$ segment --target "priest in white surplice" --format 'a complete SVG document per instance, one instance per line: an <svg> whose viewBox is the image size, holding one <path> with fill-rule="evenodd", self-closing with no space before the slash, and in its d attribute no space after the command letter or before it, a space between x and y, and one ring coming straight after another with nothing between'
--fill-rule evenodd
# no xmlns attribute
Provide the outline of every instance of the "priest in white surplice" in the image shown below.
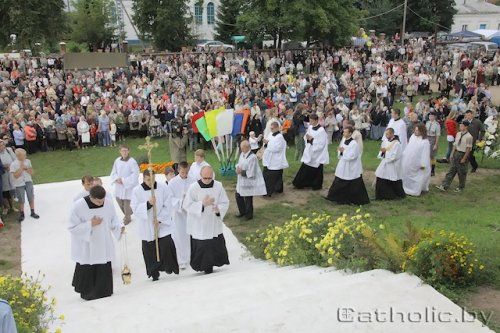
<svg viewBox="0 0 500 333"><path fill-rule="evenodd" d="M424 124L418 124L415 128L414 133L410 138L408 145L403 153L402 164L402 169L403 175L402 180L405 193L412 196L420 196L422 191L426 192L429 190L429 186L431 174L430 166L430 144L426 137L426 128Z"/></svg>
<svg viewBox="0 0 500 333"><path fill-rule="evenodd" d="M324 128L319 125L318 117L315 113L309 116L310 124L304 137L305 143L305 149L301 159L302 164L292 183L296 189L302 189L310 186L314 190L319 190L322 188L323 180L323 166L329 164L328 141L328 136Z"/></svg>
<svg viewBox="0 0 500 333"><path fill-rule="evenodd" d="M170 192L165 183L156 181L153 183L149 170L143 171L143 183L135 187L132 194L131 205L136 220L139 237L142 241L142 250L146 268L147 276L152 277L153 281L158 280L161 270L169 274L173 273L178 274L179 272L175 245L171 236L173 228L173 224L171 215L172 209ZM155 238L155 223L158 222L158 236L159 252L160 262L157 261ZM153 205L156 209L157 217L157 222L153 218ZM154 186L155 192L154 199L151 194L151 186Z"/></svg>
<svg viewBox="0 0 500 333"><path fill-rule="evenodd" d="M362 205L370 202L362 176L361 150L357 142L352 137L354 128L349 126L343 129L343 138L337 150L339 160L335 172L335 177L327 195L326 199L341 204L351 204Z"/></svg>
<svg viewBox="0 0 500 333"><path fill-rule="evenodd" d="M175 244L179 266L180 269L185 269L190 261L190 237L187 231L187 213L182 206L186 194L191 184L198 180L188 176L189 170L189 166L187 162L180 162L178 165L178 175L171 179L168 185L171 198L173 225L172 237ZM199 178L201 178L201 168L200 170Z"/></svg>
<svg viewBox="0 0 500 333"><path fill-rule="evenodd" d="M201 177L201 171L202 167L206 166L210 166L208 162L205 161L205 151L202 149L197 149L194 154L195 160L191 165L189 169L189 172L188 177L195 180L196 181L200 179Z"/></svg>
<svg viewBox="0 0 500 333"><path fill-rule="evenodd" d="M266 186L267 196L271 197L274 192L279 193L283 193L283 169L288 168L289 165L286 156L287 143L279 129L279 124L275 122L270 125L271 133L264 141L265 150L263 156L263 167L264 165L263 175Z"/></svg>
<svg viewBox="0 0 500 333"><path fill-rule="evenodd" d="M391 112L392 117L389 122L387 126L387 128L393 128L396 136L398 137L401 144L401 149L403 152L406 148L408 141L407 127L405 121L400 118L401 114L401 113L400 109L394 108ZM383 141L387 141L387 137L383 136Z"/></svg>
<svg viewBox="0 0 500 333"><path fill-rule="evenodd" d="M115 197L118 204L124 215L123 221L125 225L130 224L132 212L130 205L132 191L138 183L139 173L139 168L137 162L133 158L129 156L129 148L125 145L121 145L120 150L120 157L115 160L110 177L111 181L115 188Z"/></svg>
<svg viewBox="0 0 500 333"><path fill-rule="evenodd" d="M249 220L253 218L253 196L259 196L266 195L266 186L256 155L251 151L251 147L248 141L245 140L241 142L240 147L241 152L238 163L236 165L237 181L235 197L239 212L237 216Z"/></svg>
<svg viewBox="0 0 500 333"><path fill-rule="evenodd" d="M187 223L187 231L191 237L191 257L190 264L194 271L203 271L208 274L213 272L213 266L218 267L229 264L228 254L223 233L223 219L229 207L229 200L225 191L221 183L213 179L214 170L208 166L201 169L201 179L197 182L192 184L189 188L182 207L188 212Z"/></svg>
<svg viewBox="0 0 500 333"><path fill-rule="evenodd" d="M105 189L100 186L95 186L90 189L89 195L79 199L73 204L68 228L71 234L71 257L76 263L72 284L76 292L80 293L82 299L91 300L111 296L113 292L113 283L111 263L114 259L115 250L113 235L119 240L123 226L116 214L113 202L107 199Z"/></svg>
<svg viewBox="0 0 500 333"><path fill-rule="evenodd" d="M390 200L404 198L406 196L403 188L402 179L402 169L401 165L403 152L398 138L391 127L386 129L385 134L386 140L382 142L379 155L381 161L375 173L376 177L375 198L378 200Z"/></svg>

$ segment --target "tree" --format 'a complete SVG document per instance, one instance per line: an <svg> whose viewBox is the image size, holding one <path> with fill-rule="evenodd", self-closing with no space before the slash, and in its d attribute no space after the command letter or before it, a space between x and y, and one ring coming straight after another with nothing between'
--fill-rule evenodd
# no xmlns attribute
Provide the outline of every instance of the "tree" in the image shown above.
<svg viewBox="0 0 500 333"><path fill-rule="evenodd" d="M412 32L419 31L423 31L434 32L439 30L450 29L453 22L453 17L457 11L455 8L455 0L408 0L408 7L406 27L406 31Z"/></svg>
<svg viewBox="0 0 500 333"><path fill-rule="evenodd" d="M71 40L80 43L87 43L90 52L95 52L100 48L104 48L108 46L113 42L118 24L114 15L114 3L110 0L75 0L72 4L75 9L71 14Z"/></svg>
<svg viewBox="0 0 500 333"><path fill-rule="evenodd" d="M393 0L364 0L359 3L360 8L365 9L367 20L361 20L361 25L367 32L370 30L374 30L378 33L385 33L389 36L401 31L401 25L403 14L403 5L396 9L395 8L399 5Z"/></svg>
<svg viewBox="0 0 500 333"><path fill-rule="evenodd" d="M440 30L449 29L453 23L453 17L456 13L455 4L455 0L408 0L406 28L406 32L414 32L418 31L433 32ZM358 0L358 6L365 11L367 17L378 15L379 16L365 20L362 26L367 30L371 29L391 35L401 31L403 16L403 7L400 1L396 0Z"/></svg>
<svg viewBox="0 0 500 333"><path fill-rule="evenodd" d="M67 22L66 15L64 11L65 5L63 0L50 0L38 1L16 0L2 0L0 3L0 48L4 48L11 44L11 40L10 35L16 34L16 43L11 48L23 49L24 48L33 48L36 42L44 45L53 45L60 40L67 30Z"/></svg>
<svg viewBox="0 0 500 333"><path fill-rule="evenodd" d="M252 39L263 39L265 35L271 35L275 41L275 46L280 47L283 40L305 40L309 42L318 41L341 44L353 35L358 27L358 19L361 15L361 11L353 6L353 1L329 0L250 0L243 6L241 15L238 19L238 23Z"/></svg>
<svg viewBox="0 0 500 333"><path fill-rule="evenodd" d="M192 20L189 9L184 0L133 0L133 20L141 35L141 39L153 41L154 45L161 50L179 51L182 47L190 44L192 39L190 32L189 25Z"/></svg>
<svg viewBox="0 0 500 333"><path fill-rule="evenodd" d="M217 20L215 29L216 33L216 39L222 41L226 43L230 43L232 36L240 34L240 31L237 26L237 19L240 14L242 6L242 0L221 0L218 11L217 16Z"/></svg>

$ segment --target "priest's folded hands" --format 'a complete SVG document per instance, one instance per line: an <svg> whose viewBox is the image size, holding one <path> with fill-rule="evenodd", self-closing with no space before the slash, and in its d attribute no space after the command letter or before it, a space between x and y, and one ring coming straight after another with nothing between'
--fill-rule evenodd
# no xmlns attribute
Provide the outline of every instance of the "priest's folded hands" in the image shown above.
<svg viewBox="0 0 500 333"><path fill-rule="evenodd" d="M95 216L91 219L91 222L92 226L96 226L101 224L103 220L102 218Z"/></svg>

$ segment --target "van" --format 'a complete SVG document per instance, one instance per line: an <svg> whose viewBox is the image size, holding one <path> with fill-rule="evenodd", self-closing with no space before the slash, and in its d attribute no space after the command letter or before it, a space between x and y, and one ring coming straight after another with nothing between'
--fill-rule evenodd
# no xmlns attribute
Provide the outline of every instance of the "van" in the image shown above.
<svg viewBox="0 0 500 333"><path fill-rule="evenodd" d="M498 49L498 45L496 43L490 42L473 42L469 43L472 44L480 46L482 52L486 52L488 58L493 59L494 56Z"/></svg>

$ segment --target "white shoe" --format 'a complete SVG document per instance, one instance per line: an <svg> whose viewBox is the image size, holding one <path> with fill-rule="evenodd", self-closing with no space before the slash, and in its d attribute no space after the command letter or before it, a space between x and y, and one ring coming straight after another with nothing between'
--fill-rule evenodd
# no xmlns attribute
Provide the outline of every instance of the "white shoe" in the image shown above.
<svg viewBox="0 0 500 333"><path fill-rule="evenodd" d="M188 269L187 268L187 264L183 263L181 264L179 264L179 268L182 270Z"/></svg>

